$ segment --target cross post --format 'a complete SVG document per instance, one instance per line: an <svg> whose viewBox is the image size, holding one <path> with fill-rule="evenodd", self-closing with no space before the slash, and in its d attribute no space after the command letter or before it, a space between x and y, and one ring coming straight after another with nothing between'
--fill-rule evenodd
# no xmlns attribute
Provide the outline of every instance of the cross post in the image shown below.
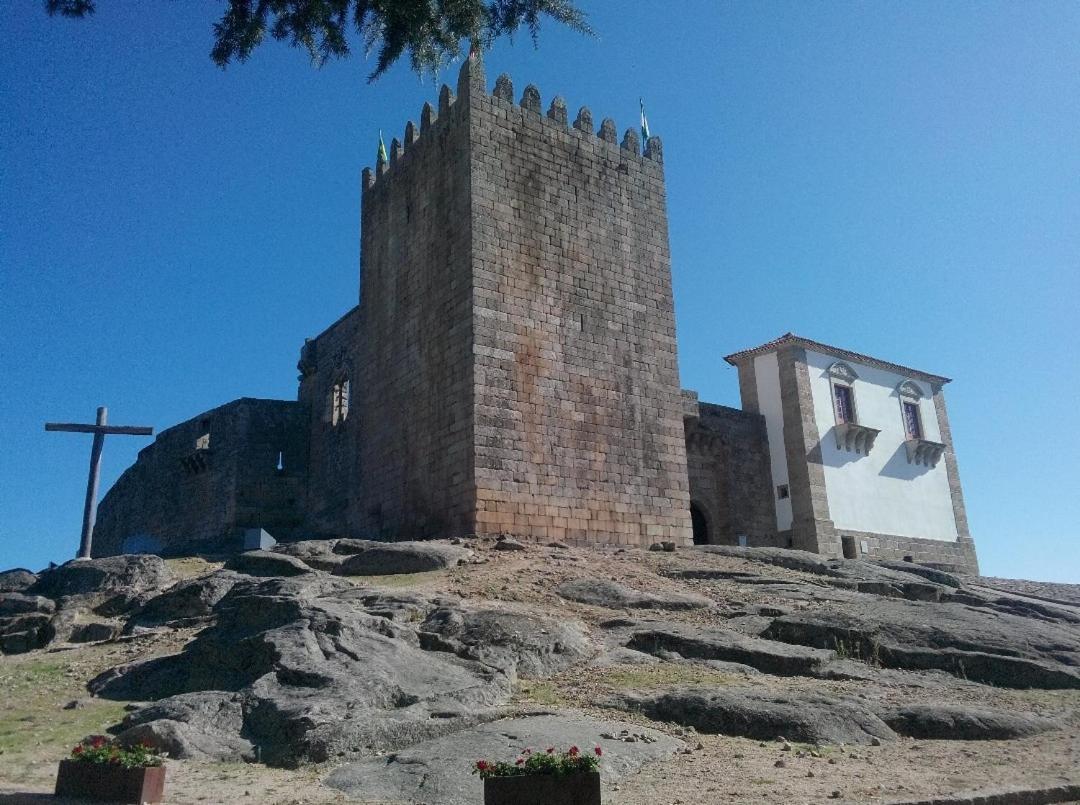
<svg viewBox="0 0 1080 805"><path fill-rule="evenodd" d="M107 407L98 407L95 424L55 423L45 423L45 431L54 431L90 433L94 435L92 446L86 496L84 506L82 530L77 558L90 558L91 554L93 530L96 520L101 455L105 436L110 434L131 435L153 435L153 428L145 426L107 426Z"/></svg>

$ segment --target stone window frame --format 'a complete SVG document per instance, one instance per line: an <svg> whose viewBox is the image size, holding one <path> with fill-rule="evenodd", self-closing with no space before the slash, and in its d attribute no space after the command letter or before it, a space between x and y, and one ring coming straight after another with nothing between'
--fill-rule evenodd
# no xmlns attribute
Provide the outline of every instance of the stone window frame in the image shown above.
<svg viewBox="0 0 1080 805"><path fill-rule="evenodd" d="M830 399L835 425L855 425L860 424L856 391L853 382L858 379L858 374L846 363L842 361L837 361L830 365L827 371L830 383ZM838 412L836 387L847 388L851 407L851 421L842 421Z"/></svg>
<svg viewBox="0 0 1080 805"><path fill-rule="evenodd" d="M899 402L901 421L906 440L914 440L925 439L926 432L921 407L921 400L926 396L918 385L910 379L906 379L897 386L897 394ZM908 420L906 415L905 404L913 404L916 415L918 432L913 434L908 426Z"/></svg>

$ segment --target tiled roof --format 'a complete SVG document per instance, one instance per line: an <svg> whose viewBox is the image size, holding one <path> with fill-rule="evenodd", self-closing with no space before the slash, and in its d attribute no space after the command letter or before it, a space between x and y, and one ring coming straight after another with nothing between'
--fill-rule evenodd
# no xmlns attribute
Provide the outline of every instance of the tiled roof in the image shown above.
<svg viewBox="0 0 1080 805"><path fill-rule="evenodd" d="M730 365L737 365L740 361L778 350L782 347L791 345L813 350L831 355L843 360L858 362L878 368L921 379L928 382L942 385L951 382L950 378L929 373L845 349L839 348L801 337L789 332L778 338L757 347L734 353L724 358Z"/></svg>

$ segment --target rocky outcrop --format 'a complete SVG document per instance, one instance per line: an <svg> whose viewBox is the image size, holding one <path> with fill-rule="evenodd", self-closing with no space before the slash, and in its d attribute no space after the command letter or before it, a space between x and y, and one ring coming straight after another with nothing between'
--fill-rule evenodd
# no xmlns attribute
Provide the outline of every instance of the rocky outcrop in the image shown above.
<svg viewBox="0 0 1080 805"><path fill-rule="evenodd" d="M625 693L610 699L609 704L630 711L639 712L653 719L692 727L701 732L767 740L782 736L789 740L818 744L868 744L895 739L895 733L883 720L863 706L849 700L809 693L774 694L744 689L721 689L680 687L661 692Z"/></svg>
<svg viewBox="0 0 1080 805"><path fill-rule="evenodd" d="M102 615L115 615L126 611L155 595L174 582L175 578L159 556L139 554L114 556L92 559L76 559L42 573L26 591L30 595L44 596L58 602L61 608L79 607L92 609Z"/></svg>
<svg viewBox="0 0 1080 805"><path fill-rule="evenodd" d="M1060 727L1059 723L1030 714L1020 714L968 706L935 703L931 704L915 704L891 710L882 714L882 719L898 734L914 738L952 740L1004 740L1030 736Z"/></svg>
<svg viewBox="0 0 1080 805"><path fill-rule="evenodd" d="M297 558L311 567L344 576L360 576L391 575L433 571L455 566L468 560L473 554L468 549L441 541L382 542L354 539L336 539L332 540L310 540L274 546L274 552Z"/></svg>
<svg viewBox="0 0 1080 805"><path fill-rule="evenodd" d="M442 805L472 805L483 800L483 782L471 773L471 765L476 759L503 760L516 758L526 747L541 751L554 746L562 752L576 745L584 752L592 752L597 745L602 749L601 778L605 785L610 785L635 772L646 763L669 757L684 746L682 742L657 731L619 722L602 721L571 712L556 713L495 721L441 738L420 743L387 757L360 761L338 768L325 780L329 785L359 799L375 801L438 803ZM634 741L625 741L616 736L623 732L634 735Z"/></svg>
<svg viewBox="0 0 1080 805"><path fill-rule="evenodd" d="M561 597L581 603L616 609L637 609L682 610L708 608L713 605L710 600L701 596L676 593L655 593L643 592L612 581L600 579L576 579L560 584L555 590Z"/></svg>
<svg viewBox="0 0 1080 805"><path fill-rule="evenodd" d="M14 568L12 569L0 572L0 593L22 592L32 586L37 579L37 575L26 569L22 568Z"/></svg>
<svg viewBox="0 0 1080 805"><path fill-rule="evenodd" d="M263 761L281 765L323 761L340 753L363 754L396 749L498 716L495 707L506 701L518 674L544 675L581 659L589 647L578 626L523 613L467 609L453 599L415 595L387 596L320 572L285 578L241 579L213 607L215 623L199 633L180 654L148 660L108 671L90 683L93 693L111 698L157 700L156 710L139 710L128 729L153 723L137 734L165 745L184 744L191 753L233 759L247 751L239 738L249 741ZM190 694L212 694L211 703L230 693L228 718L205 719L206 699L191 699ZM213 740L195 746L189 739L189 726L214 722Z"/></svg>
<svg viewBox="0 0 1080 805"><path fill-rule="evenodd" d="M231 558L225 565L225 569L251 576L264 577L284 577L295 576L313 572L313 568L296 557L264 550L256 550L242 553Z"/></svg>
<svg viewBox="0 0 1080 805"><path fill-rule="evenodd" d="M998 610L951 603L936 604L881 600L876 606L842 610L835 609L787 615L774 619L762 636L771 640L835 650L842 654L885 667L922 670L942 670L973 681L1018 688L1080 688L1080 633L1068 624L1011 614Z"/></svg>
<svg viewBox="0 0 1080 805"><path fill-rule="evenodd" d="M163 593L150 599L132 614L129 626L142 626L162 624L185 625L208 618L212 614L213 608L243 576L233 571L223 569L208 575L182 581Z"/></svg>

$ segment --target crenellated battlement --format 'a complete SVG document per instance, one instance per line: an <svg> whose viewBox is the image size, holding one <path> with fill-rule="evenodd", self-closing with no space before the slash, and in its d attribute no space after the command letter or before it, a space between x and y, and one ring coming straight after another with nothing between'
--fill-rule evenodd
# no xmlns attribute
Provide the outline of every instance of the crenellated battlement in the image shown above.
<svg viewBox="0 0 1080 805"><path fill-rule="evenodd" d="M503 104L519 107L526 113L536 115L544 125L549 125L569 134L606 143L639 160L648 160L659 165L664 164L661 138L652 135L643 147L636 127L627 128L620 143L614 119L605 118L595 131L591 110L586 106L580 107L572 124L568 122L567 103L561 95L554 96L545 115L543 111L541 93L533 83L525 87L519 100L515 104L513 80L505 72L497 78L492 92L488 94L482 57L474 55L465 60L459 72L456 95L447 84L441 85L437 110L426 101L421 111L419 130L411 120L406 123L402 140L392 139L386 159L377 157L374 169L366 166L362 172L362 191L367 192L399 165L408 162L408 151L423 144L425 138L438 127L451 125L453 119L466 117L451 114L462 101Z"/></svg>

